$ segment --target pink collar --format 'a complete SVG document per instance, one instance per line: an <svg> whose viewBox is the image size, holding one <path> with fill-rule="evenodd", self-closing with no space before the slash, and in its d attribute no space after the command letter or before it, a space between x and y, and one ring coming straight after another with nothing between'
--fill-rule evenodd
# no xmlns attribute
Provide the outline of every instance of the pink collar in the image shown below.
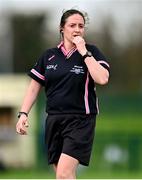
<svg viewBox="0 0 142 180"><path fill-rule="evenodd" d="M74 47L71 49L72 50L67 51L64 46L64 42L62 40L58 46L57 46L60 50L61 48L61 50L68 60L68 58L78 49Z"/></svg>

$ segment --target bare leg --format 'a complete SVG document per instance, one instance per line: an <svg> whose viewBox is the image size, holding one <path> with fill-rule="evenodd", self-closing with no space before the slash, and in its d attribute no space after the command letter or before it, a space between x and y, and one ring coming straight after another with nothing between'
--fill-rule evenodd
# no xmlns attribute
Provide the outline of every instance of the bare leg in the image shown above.
<svg viewBox="0 0 142 180"><path fill-rule="evenodd" d="M62 153L59 160L56 172L56 179L76 179L76 170L79 163L78 160L66 154Z"/></svg>
<svg viewBox="0 0 142 180"><path fill-rule="evenodd" d="M57 164L53 164L53 168L56 174L57 168Z"/></svg>

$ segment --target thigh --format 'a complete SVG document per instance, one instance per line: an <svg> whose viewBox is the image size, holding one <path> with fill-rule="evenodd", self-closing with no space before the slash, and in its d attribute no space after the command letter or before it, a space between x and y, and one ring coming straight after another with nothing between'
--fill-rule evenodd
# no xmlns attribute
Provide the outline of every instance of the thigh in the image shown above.
<svg viewBox="0 0 142 180"><path fill-rule="evenodd" d="M63 153L62 152L58 162L57 169L57 173L63 173L75 175L77 167L79 163L80 162L76 159L66 154Z"/></svg>

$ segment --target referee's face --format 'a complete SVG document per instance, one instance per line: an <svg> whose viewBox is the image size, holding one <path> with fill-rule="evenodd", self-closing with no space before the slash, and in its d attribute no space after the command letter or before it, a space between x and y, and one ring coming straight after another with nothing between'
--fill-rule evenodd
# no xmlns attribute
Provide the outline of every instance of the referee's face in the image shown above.
<svg viewBox="0 0 142 180"><path fill-rule="evenodd" d="M78 14L73 14L75 15L72 15L66 19L66 22L63 28L63 38L64 40L70 42L71 44L75 36L79 36L83 37L84 35L84 28L85 24L84 20L82 16Z"/></svg>

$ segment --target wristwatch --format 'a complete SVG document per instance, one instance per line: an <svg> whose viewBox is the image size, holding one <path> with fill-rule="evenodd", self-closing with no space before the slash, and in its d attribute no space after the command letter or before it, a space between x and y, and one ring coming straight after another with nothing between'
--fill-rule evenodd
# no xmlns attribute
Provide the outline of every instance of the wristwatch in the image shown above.
<svg viewBox="0 0 142 180"><path fill-rule="evenodd" d="M28 117L28 113L24 112L18 112L18 113L17 117L20 118L22 114L26 115L26 117Z"/></svg>
<svg viewBox="0 0 142 180"><path fill-rule="evenodd" d="M92 55L93 54L89 51L87 51L85 55L82 56L82 57L84 61L86 57L91 57Z"/></svg>

